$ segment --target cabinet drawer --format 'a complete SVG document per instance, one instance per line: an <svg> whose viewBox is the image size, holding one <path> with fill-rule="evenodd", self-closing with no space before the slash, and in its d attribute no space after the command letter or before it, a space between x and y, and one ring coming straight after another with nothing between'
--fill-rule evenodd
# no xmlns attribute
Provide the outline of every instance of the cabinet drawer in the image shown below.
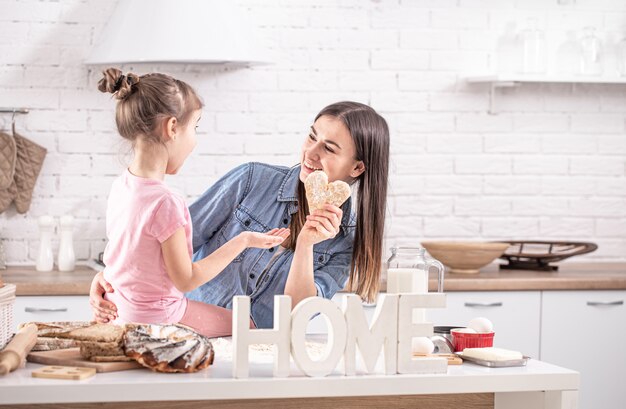
<svg viewBox="0 0 626 409"><path fill-rule="evenodd" d="M626 391L623 378L623 363L626 363L626 352L621 345L626 337L626 291L545 291L543 295L543 303L541 349L541 360L581 372L580 409L606 408L611 409L623 408L626 400Z"/></svg>
<svg viewBox="0 0 626 409"><path fill-rule="evenodd" d="M88 296L17 296L14 307L14 322L16 326L23 322L36 321L88 321L92 319L92 314Z"/></svg>
<svg viewBox="0 0 626 409"><path fill-rule="evenodd" d="M467 326L470 320L477 317L486 317L493 323L495 332L494 346L508 349L517 350L524 354L535 358L539 357L540 318L541 308L541 295L539 291L523 292L505 291L507 292L447 292L447 307L443 309L433 309L427 310L427 320L435 325L454 326Z"/></svg>

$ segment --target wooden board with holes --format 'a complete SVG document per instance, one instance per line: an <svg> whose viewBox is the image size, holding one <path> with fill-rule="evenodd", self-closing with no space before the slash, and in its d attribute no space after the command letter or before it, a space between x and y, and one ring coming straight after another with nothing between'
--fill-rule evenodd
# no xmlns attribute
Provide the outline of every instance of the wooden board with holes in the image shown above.
<svg viewBox="0 0 626 409"><path fill-rule="evenodd" d="M80 356L80 352L79 348L70 348L51 351L45 351L31 352L26 358L30 362L48 365L67 366L94 368L98 372L109 372L143 368L140 364L135 361L123 362L94 362L87 360Z"/></svg>
<svg viewBox="0 0 626 409"><path fill-rule="evenodd" d="M454 354L424 354L414 353L413 356L416 357L433 357L446 358L448 361L448 365L460 365L464 362L461 358Z"/></svg>
<svg viewBox="0 0 626 409"><path fill-rule="evenodd" d="M38 378L64 379L71 380L82 380L93 376L97 373L95 368L64 366L47 366L33 371L31 375Z"/></svg>

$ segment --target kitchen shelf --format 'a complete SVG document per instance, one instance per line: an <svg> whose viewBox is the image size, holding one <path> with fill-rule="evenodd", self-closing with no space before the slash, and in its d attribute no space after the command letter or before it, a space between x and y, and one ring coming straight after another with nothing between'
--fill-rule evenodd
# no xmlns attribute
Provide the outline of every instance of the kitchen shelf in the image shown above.
<svg viewBox="0 0 626 409"><path fill-rule="evenodd" d="M524 83L568 83L573 85L578 84L613 84L618 85L622 84L626 85L626 77L610 76L612 77L602 76L564 75L525 74L495 74L492 73L488 74L469 75L465 79L467 83L478 84L488 84L490 87L489 114L497 114L494 109L496 89L501 88L506 88L517 87Z"/></svg>

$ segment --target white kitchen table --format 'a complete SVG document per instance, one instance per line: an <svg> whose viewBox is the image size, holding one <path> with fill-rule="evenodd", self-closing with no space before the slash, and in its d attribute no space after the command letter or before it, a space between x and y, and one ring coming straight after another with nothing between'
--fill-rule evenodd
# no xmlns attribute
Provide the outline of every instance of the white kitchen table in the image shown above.
<svg viewBox="0 0 626 409"><path fill-rule="evenodd" d="M344 376L338 371L326 377L314 378L304 376L292 362L291 377L273 379L270 355L255 360L251 353L250 377L245 379L232 379L230 357L220 359L219 354L210 369L192 374L163 374L141 369L98 374L91 378L79 381L32 378L30 372L43 366L27 362L26 367L0 378L0 408L32 407L36 403L38 408L177 408L221 407L254 408L312 407L373 407L481 408L514 409L522 408L547 409L575 409L578 402L579 374L574 371L531 359L526 367L488 368L468 363L448 367L447 374L401 375L366 374L361 371L354 376Z"/></svg>

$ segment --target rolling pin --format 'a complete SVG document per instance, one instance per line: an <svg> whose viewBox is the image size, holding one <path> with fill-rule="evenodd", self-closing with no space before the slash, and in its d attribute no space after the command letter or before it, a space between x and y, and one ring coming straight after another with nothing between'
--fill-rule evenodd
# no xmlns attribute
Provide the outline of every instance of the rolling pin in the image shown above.
<svg viewBox="0 0 626 409"><path fill-rule="evenodd" d="M0 375L4 375L18 368L28 354L36 343L37 337L37 325L30 323L19 330L8 344L0 353Z"/></svg>

